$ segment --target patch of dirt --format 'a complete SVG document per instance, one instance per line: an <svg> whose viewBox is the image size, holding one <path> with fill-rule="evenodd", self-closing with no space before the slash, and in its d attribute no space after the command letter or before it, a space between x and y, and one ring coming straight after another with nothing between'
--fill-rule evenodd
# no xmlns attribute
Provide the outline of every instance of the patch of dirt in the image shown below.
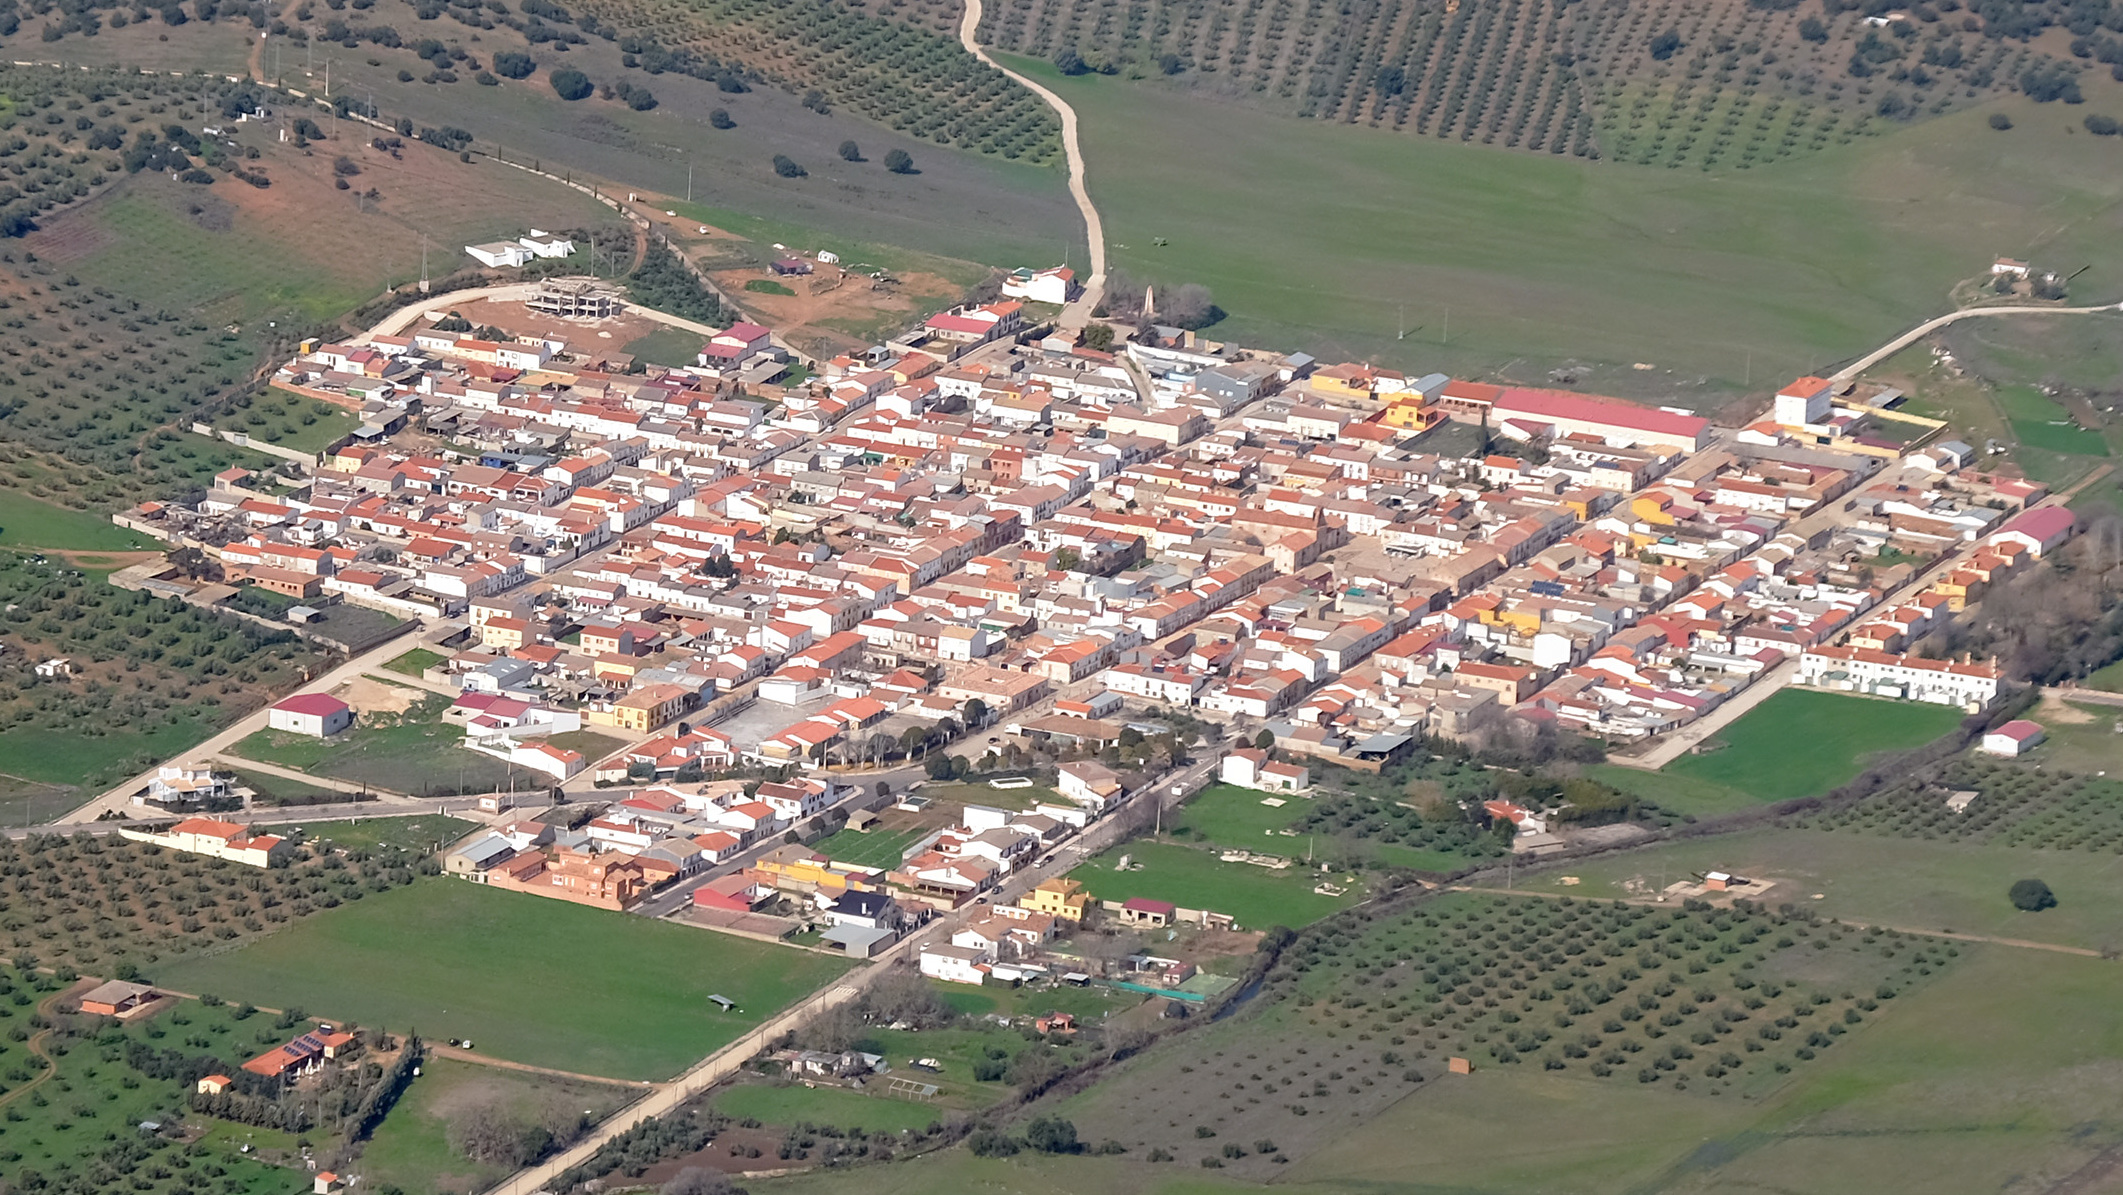
<svg viewBox="0 0 2123 1195"><path fill-rule="evenodd" d="M401 714L409 710L427 695L426 691L383 683L364 676L358 676L334 689L334 695L353 707L359 715L382 714Z"/></svg>
<svg viewBox="0 0 2123 1195"><path fill-rule="evenodd" d="M754 1171L783 1169L803 1165L782 1160L778 1155L783 1138L781 1134L769 1128L745 1128L732 1125L719 1133L703 1150L653 1164L641 1177L640 1182L646 1185L657 1185L668 1181L687 1168L700 1168L734 1176ZM757 1156L747 1156L751 1150L758 1150Z"/></svg>
<svg viewBox="0 0 2123 1195"><path fill-rule="evenodd" d="M613 350L643 336L664 329L667 325L630 313L603 320L569 320L531 311L521 302L486 299L457 305L447 309L461 315L476 326L492 325L514 334L558 332L578 351Z"/></svg>
<svg viewBox="0 0 2123 1195"><path fill-rule="evenodd" d="M928 273L894 274L897 283L879 285L866 275L847 271L836 265L816 263L813 275L777 278L769 268L751 267L712 270L710 276L716 284L739 301L755 317L793 342L844 352L869 348L868 340L837 327L826 326L828 322L881 329L911 320L923 308L922 296L952 293L955 289L948 280ZM796 293L784 295L745 290L747 282L770 280Z"/></svg>
<svg viewBox="0 0 2123 1195"><path fill-rule="evenodd" d="M2081 707L2070 704L2059 693L2045 689L2034 716L2039 721L2068 725L2089 724L2098 720L2097 715Z"/></svg>

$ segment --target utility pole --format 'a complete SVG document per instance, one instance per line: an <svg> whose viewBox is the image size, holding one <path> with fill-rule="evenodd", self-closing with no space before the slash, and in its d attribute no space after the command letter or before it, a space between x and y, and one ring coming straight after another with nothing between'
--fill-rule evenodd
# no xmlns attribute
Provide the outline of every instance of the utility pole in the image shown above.
<svg viewBox="0 0 2123 1195"><path fill-rule="evenodd" d="M693 201L693 167L689 164L687 170L687 184L686 199L689 204Z"/></svg>
<svg viewBox="0 0 2123 1195"><path fill-rule="evenodd" d="M1441 340L1441 344L1449 344L1449 306L1444 311L1443 326Z"/></svg>

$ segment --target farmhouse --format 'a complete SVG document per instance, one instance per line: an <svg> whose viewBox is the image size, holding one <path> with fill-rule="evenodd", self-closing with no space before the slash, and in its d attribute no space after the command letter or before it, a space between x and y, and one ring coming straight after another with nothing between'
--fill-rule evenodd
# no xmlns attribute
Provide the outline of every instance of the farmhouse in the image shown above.
<svg viewBox="0 0 2123 1195"><path fill-rule="evenodd" d="M345 702L325 694L299 694L275 704L268 711L269 728L319 738L327 738L348 728L353 723L353 711Z"/></svg>
<svg viewBox="0 0 2123 1195"><path fill-rule="evenodd" d="M1858 647L1815 647L1801 655L1798 684L1972 708L1987 706L1997 695L2001 674L1995 665L1919 658Z"/></svg>
<svg viewBox="0 0 2123 1195"><path fill-rule="evenodd" d="M92 989L80 998L81 1011L95 1015L119 1016L141 1007L159 998L159 993L149 985L113 980Z"/></svg>
<svg viewBox="0 0 2123 1195"><path fill-rule="evenodd" d="M2008 543L2021 545L2037 560L2046 554L2068 541L2075 529L2076 521L2073 512L2067 507L2059 505L2027 510L2016 516L1989 537L1988 542L1993 547Z"/></svg>
<svg viewBox="0 0 2123 1195"><path fill-rule="evenodd" d="M261 868L283 863L293 857L296 847L288 840L272 835L255 835L245 826L204 818L191 818L178 823L165 832L120 829L120 835L128 839Z"/></svg>
<svg viewBox="0 0 2123 1195"><path fill-rule="evenodd" d="M1309 770L1303 767L1275 762L1265 750L1246 748L1232 751L1222 760L1220 778L1225 782L1261 791L1282 792L1298 792L1309 785Z"/></svg>
<svg viewBox="0 0 2123 1195"><path fill-rule="evenodd" d="M983 985L987 976L987 965L992 957L987 952L976 948L947 945L928 945L921 950L919 966L920 974L943 981Z"/></svg>

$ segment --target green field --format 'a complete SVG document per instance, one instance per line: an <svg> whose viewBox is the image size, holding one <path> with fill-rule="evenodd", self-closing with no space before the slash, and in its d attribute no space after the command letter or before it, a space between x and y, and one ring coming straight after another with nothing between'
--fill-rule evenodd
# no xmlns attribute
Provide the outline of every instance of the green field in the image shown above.
<svg viewBox="0 0 2123 1195"><path fill-rule="evenodd" d="M94 512L79 511L42 502L13 488L0 489L0 547L40 550L101 551L130 551L151 550L160 547L157 540L114 524Z"/></svg>
<svg viewBox="0 0 2123 1195"><path fill-rule="evenodd" d="M1231 315L1211 335L1321 356L1535 381L1566 364L1581 386L1703 406L1853 357L1946 307L1952 284L1986 271L1997 243L2020 246L2039 259L2094 266L2073 285L2089 304L2123 294L2123 243L2112 232L2123 176L2061 114L2009 99L1744 172L1668 171L1517 153L1270 115L1092 74L1066 79L1046 63L1007 60L1057 90L1081 116L1092 198L1099 204L1114 265L1166 286L1199 281ZM1984 126L1991 111L2007 111L2020 126L2002 137Z"/></svg>
<svg viewBox="0 0 2123 1195"><path fill-rule="evenodd" d="M360 1152L363 1179L383 1190L386 1184L408 1191L480 1190L508 1174L510 1167L475 1161L452 1147L450 1137L453 1122L483 1114L527 1127L571 1124L585 1112L601 1119L631 1099L634 1093L623 1088L530 1075L431 1056L422 1066L422 1072Z"/></svg>
<svg viewBox="0 0 2123 1195"><path fill-rule="evenodd" d="M16 725L0 735L0 772L57 786L120 780L113 768L129 761L167 759L181 754L210 737L217 728L215 711L202 707L176 707L177 720L145 731L121 730L88 737L76 729Z"/></svg>
<svg viewBox="0 0 2123 1195"><path fill-rule="evenodd" d="M1469 857L1455 852L1330 834L1280 833L1305 819L1315 803L1308 797L1272 794L1218 782L1188 800L1170 833L1175 839L1196 839L1216 846L1301 858L1309 852L1314 858L1371 862L1426 871L1449 872L1473 862ZM1263 804L1265 799L1282 799L1280 807Z"/></svg>
<svg viewBox="0 0 2123 1195"><path fill-rule="evenodd" d="M1817 916L1926 932L1946 931L2029 940L2086 950L2123 949L2123 931L2112 912L2123 900L2123 859L2110 852L2039 850L1842 831L1770 828L1673 842L1622 855L1569 863L1517 882L1520 888L1595 898L1647 895L1660 886L1714 868L1779 885L1769 900L1807 904ZM2037 914L2022 913L2005 896L2014 880L2041 877L2055 891L2060 905Z"/></svg>
<svg viewBox="0 0 2123 1195"><path fill-rule="evenodd" d="M253 439L298 452L319 453L334 441L355 431L362 422L357 414L347 408L277 388L272 388L243 405L227 408L213 424L218 428L242 433Z"/></svg>
<svg viewBox="0 0 2123 1195"><path fill-rule="evenodd" d="M714 1099L715 1110L735 1119L752 1118L777 1126L806 1122L874 1133L924 1129L942 1117L935 1105L871 1095L841 1088L749 1083L730 1088Z"/></svg>
<svg viewBox="0 0 2123 1195"><path fill-rule="evenodd" d="M633 355L642 362L671 367L693 366L697 364L697 355L706 339L697 333L674 327L661 327L654 331L633 340L623 346L624 351Z"/></svg>
<svg viewBox="0 0 2123 1195"><path fill-rule="evenodd" d="M228 754L391 791L419 795L478 793L502 789L513 782L519 790L543 787L544 776L528 769L512 769L506 761L461 747L462 730L438 720L449 699L437 694L425 697L404 715L368 715L358 711L355 727L327 740L267 729L253 733L230 747Z"/></svg>
<svg viewBox="0 0 2123 1195"><path fill-rule="evenodd" d="M250 787L259 800L268 804L317 804L345 798L340 791L264 772L239 768L230 768L238 783Z"/></svg>
<svg viewBox="0 0 2123 1195"><path fill-rule="evenodd" d="M155 978L182 990L207 991L268 1006L300 1005L313 1013L433 1038L471 1037L482 1054L557 1069L629 1079L666 1079L846 969L837 959L553 900L436 877L320 913L295 932L284 932L225 954L159 968ZM713 993L737 1000L740 1010L725 1014L707 999Z"/></svg>
<svg viewBox="0 0 2123 1195"><path fill-rule="evenodd" d="M1856 777L1872 754L1918 747L1953 730L1964 715L1957 709L1925 703L1899 701L1786 687L1740 717L1716 736L1730 745L1706 755L1686 755L1666 767L1667 774L1737 790L1765 803L1822 794Z"/></svg>
<svg viewBox="0 0 2123 1195"><path fill-rule="evenodd" d="M1996 390L1996 401L2008 420L2013 433L2024 446L2061 454L2105 457L2110 454L2105 440L2099 432L2082 427L2071 419L2065 409L2032 385L2007 385Z"/></svg>
<svg viewBox="0 0 2123 1195"><path fill-rule="evenodd" d="M844 829L814 844L813 849L836 861L864 867L888 869L897 867L903 858L902 852L926 832L915 828L898 832L876 829L867 832Z"/></svg>
<svg viewBox="0 0 2123 1195"><path fill-rule="evenodd" d="M437 814L404 815L321 822L310 828L308 836L311 840L327 842L332 846L352 850L372 849L381 846L392 846L424 852L447 846L477 827L479 823Z"/></svg>
<svg viewBox="0 0 2123 1195"><path fill-rule="evenodd" d="M1608 763L1585 766L1584 776L1681 815L1700 817L1740 811L1757 806L1761 801L1747 792L1675 770L1653 771Z"/></svg>
<svg viewBox="0 0 2123 1195"><path fill-rule="evenodd" d="M423 648L416 648L394 658L381 666L386 670L414 677L420 677L427 669L447 662L448 656Z"/></svg>
<svg viewBox="0 0 2123 1195"><path fill-rule="evenodd" d="M1069 877L1081 881L1089 893L1100 900L1122 900L1138 897L1167 901L1183 908L1202 909L1231 914L1242 928L1261 929L1276 925L1304 926L1356 901L1355 891L1338 898L1313 892L1318 874L1300 864L1279 872L1242 863L1224 863L1207 850L1164 843L1137 841L1111 849L1074 869ZM1113 869L1123 853L1143 869L1123 872ZM1345 884L1354 882L1338 872L1334 878Z"/></svg>

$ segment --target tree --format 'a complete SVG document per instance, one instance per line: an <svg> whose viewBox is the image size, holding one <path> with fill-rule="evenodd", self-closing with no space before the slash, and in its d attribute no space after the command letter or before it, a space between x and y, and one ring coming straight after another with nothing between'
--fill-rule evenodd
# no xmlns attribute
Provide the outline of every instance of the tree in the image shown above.
<svg viewBox="0 0 2123 1195"><path fill-rule="evenodd" d="M1214 305L1210 289L1199 284L1190 283L1181 286L1164 297L1159 304L1159 321L1185 329L1196 330L1216 322L1224 314Z"/></svg>
<svg viewBox="0 0 2123 1195"><path fill-rule="evenodd" d="M1989 127L1994 130L2001 131L2011 130L2013 123L2009 116L2001 112L1992 114L1988 120Z"/></svg>
<svg viewBox="0 0 2123 1195"><path fill-rule="evenodd" d="M2010 900L2017 909L2028 912L2036 912L2055 907L2058 902L2053 892L2045 882L2039 879L2027 878L2014 882L2009 891Z"/></svg>
<svg viewBox="0 0 2123 1195"><path fill-rule="evenodd" d="M726 1177L714 1171L699 1167L686 1167L660 1188L660 1195L743 1195L743 1189L733 1186Z"/></svg>
<svg viewBox="0 0 2123 1195"><path fill-rule="evenodd" d="M1053 1154L1073 1154L1082 1151L1076 1127L1071 1121L1056 1117L1040 1117L1033 1119L1025 1128L1025 1143L1036 1151Z"/></svg>
<svg viewBox="0 0 2123 1195"><path fill-rule="evenodd" d="M1073 76L1081 75L1088 72L1090 68L1079 52L1072 47L1065 47L1056 53L1052 62L1064 75Z"/></svg>
<svg viewBox="0 0 2123 1195"><path fill-rule="evenodd" d="M1054 558L1055 567L1063 571L1073 571L1081 564L1081 555L1079 551L1073 548L1064 547L1057 551Z"/></svg>
<svg viewBox="0 0 2123 1195"><path fill-rule="evenodd" d="M648 89L639 87L634 87L626 93L625 100L630 109L637 111L647 111L657 106L658 101Z"/></svg>
<svg viewBox="0 0 2123 1195"><path fill-rule="evenodd" d="M1669 29L1655 36L1649 44L1650 55L1656 60L1664 61L1673 57L1684 44L1676 29Z"/></svg>
<svg viewBox="0 0 2123 1195"><path fill-rule="evenodd" d="M805 177L808 172L801 165L785 155L778 154L773 157L772 161L775 172L779 177L792 179Z"/></svg>
<svg viewBox="0 0 2123 1195"><path fill-rule="evenodd" d="M928 778L934 780L949 780L955 778L956 770L952 758L939 752L928 754L924 762L924 771Z"/></svg>
<svg viewBox="0 0 2123 1195"><path fill-rule="evenodd" d="M1254 749L1269 750L1273 749L1276 743L1276 737L1272 731L1264 729L1255 737L1253 743Z"/></svg>
<svg viewBox="0 0 2123 1195"><path fill-rule="evenodd" d="M1091 323L1085 327L1082 336L1082 343L1086 347L1101 351L1107 350L1113 343L1115 336L1114 329L1107 323Z"/></svg>
<svg viewBox="0 0 2123 1195"><path fill-rule="evenodd" d="M884 159L885 168L890 172L903 175L916 173L912 156L902 148L888 151Z"/></svg>
<svg viewBox="0 0 2123 1195"><path fill-rule="evenodd" d="M735 127L735 122L726 109L716 108L709 115L709 122L711 126L719 130L725 130Z"/></svg>
<svg viewBox="0 0 2123 1195"><path fill-rule="evenodd" d="M973 698L966 703L965 710L966 721L969 728L977 728L985 725L989 715L989 708L983 699Z"/></svg>
<svg viewBox="0 0 2123 1195"><path fill-rule="evenodd" d="M844 160L853 163L858 163L865 160L856 142L852 140L843 140L838 149L839 156Z"/></svg>
<svg viewBox="0 0 2123 1195"><path fill-rule="evenodd" d="M492 71L499 76L512 79L526 78L536 70L536 63L528 54L511 51L503 51L493 54L491 61Z"/></svg>
<svg viewBox="0 0 2123 1195"><path fill-rule="evenodd" d="M594 88L587 76L579 70L570 68L549 72L549 83L556 94L562 99L568 101L578 101L591 95Z"/></svg>

